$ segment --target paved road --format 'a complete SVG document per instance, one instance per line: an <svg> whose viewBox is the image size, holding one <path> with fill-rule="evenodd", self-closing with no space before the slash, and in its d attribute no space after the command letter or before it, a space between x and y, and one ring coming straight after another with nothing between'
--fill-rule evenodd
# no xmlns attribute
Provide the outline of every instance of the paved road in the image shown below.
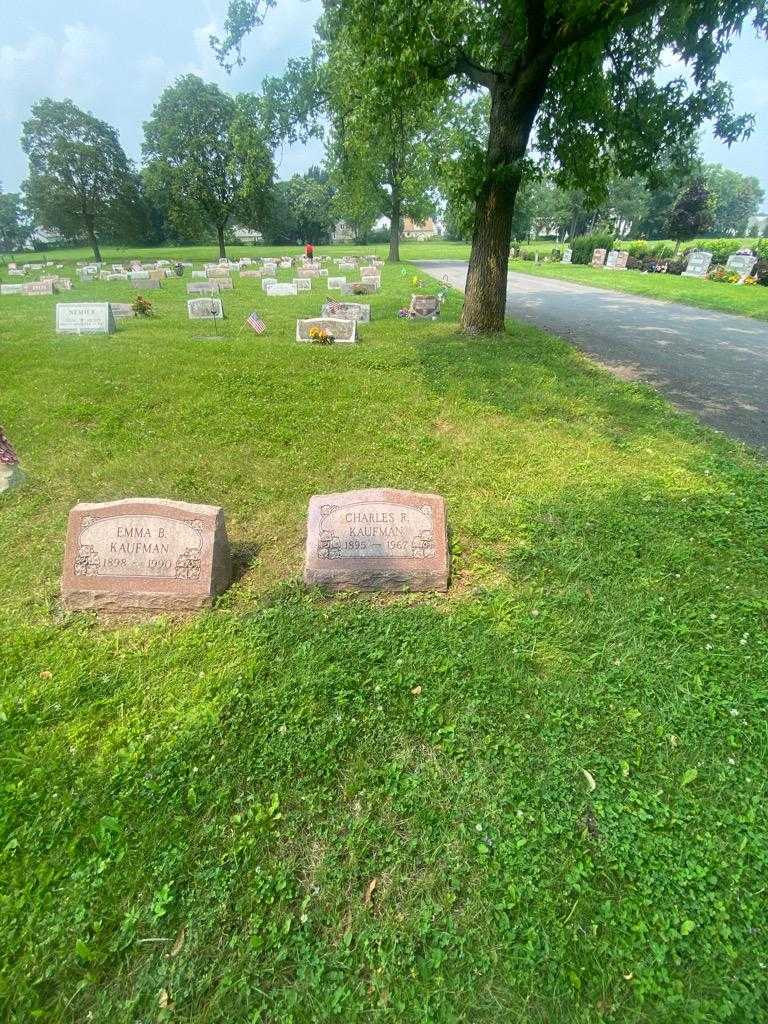
<svg viewBox="0 0 768 1024"><path fill-rule="evenodd" d="M556 280L517 273L509 273L507 314L562 336L624 378L649 382L680 408L696 414L703 422L768 452L768 322ZM463 291L467 265L459 261L419 261L419 266L439 279L447 275L449 282Z"/></svg>

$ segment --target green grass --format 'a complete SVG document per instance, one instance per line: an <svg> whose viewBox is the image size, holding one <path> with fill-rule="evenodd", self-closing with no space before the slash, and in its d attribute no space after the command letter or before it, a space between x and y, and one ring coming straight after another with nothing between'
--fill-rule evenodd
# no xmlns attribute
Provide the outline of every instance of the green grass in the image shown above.
<svg viewBox="0 0 768 1024"><path fill-rule="evenodd" d="M510 262L510 270L538 276L557 279L674 302L762 319L768 320L768 288L757 285L743 286L672 275L643 273L635 271L621 271L599 270L586 265L540 264L517 259Z"/></svg>
<svg viewBox="0 0 768 1024"><path fill-rule="evenodd" d="M600 1022L753 1022L765 1017L768 986L766 777L768 476L764 462L675 412L648 388L614 380L557 339L515 323L501 340L468 340L454 331L461 297L452 295L441 323L404 324L393 315L410 293L409 278L388 267L360 346L325 349L293 342L295 315L317 311L322 295L266 300L254 280L225 296L227 320L214 326L185 320L183 280L150 294L156 316L121 324L115 337L56 337L51 298L1 297L2 421L22 455L29 483L0 499L0 1018L15 1022L361 1022L590 1024ZM105 625L58 611L57 590L68 509L77 501L155 495L224 505L239 577L214 611L187 619ZM306 504L313 492L376 485L428 489L447 497L454 577L449 594L325 599L299 584ZM96 283L71 292L74 299L130 299L125 285ZM271 328L260 338L239 329L253 307Z"/></svg>

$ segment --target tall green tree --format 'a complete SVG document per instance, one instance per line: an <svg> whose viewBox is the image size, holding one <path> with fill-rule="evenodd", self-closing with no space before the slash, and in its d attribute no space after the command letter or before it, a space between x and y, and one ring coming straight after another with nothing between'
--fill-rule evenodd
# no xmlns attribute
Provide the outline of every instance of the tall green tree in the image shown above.
<svg viewBox="0 0 768 1024"><path fill-rule="evenodd" d="M718 164L708 164L703 167L703 177L707 187L713 196L713 219L712 232L717 236L744 236L749 219L758 212L765 193L756 177L743 175Z"/></svg>
<svg viewBox="0 0 768 1024"><path fill-rule="evenodd" d="M163 92L144 128L143 154L147 162L146 177L149 187L160 195L159 205L165 207L172 222L181 233L194 235L205 229L215 231L221 256L226 256L225 233L228 225L239 222L248 227L259 227L264 217L272 188L274 173L270 132L265 122L263 101L249 93L231 97L213 83L205 83L197 76L190 74L180 78Z"/></svg>
<svg viewBox="0 0 768 1024"><path fill-rule="evenodd" d="M126 231L142 217L140 182L132 164L122 149L116 130L105 122L81 110L69 100L57 101L47 98L39 101L32 107L31 116L23 125L21 144L29 160L29 175L23 186L27 208L39 225L60 230L66 237L86 237L97 261L101 259L98 237L100 232Z"/></svg>
<svg viewBox="0 0 768 1024"><path fill-rule="evenodd" d="M382 105L419 81L460 81L489 92L491 109L483 167L474 184L476 213L462 324L467 333L499 331L504 325L508 251L513 215L534 123L538 147L560 165L568 179L560 183L583 188L592 198L601 198L611 175L643 173L656 162L658 151L688 142L704 119L712 118L717 136L730 142L751 130L751 118L734 116L730 88L715 77L718 63L748 15L762 33L768 25L766 0L567 0L423 0L418 6L404 0L379 0L374 8L369 0L326 0L326 9L343 21L348 45L364 59ZM238 60L243 36L262 20L277 0L231 0L223 37L214 43L223 61L233 52ZM691 78L659 83L656 74L669 51L691 70Z"/></svg>
<svg viewBox="0 0 768 1024"><path fill-rule="evenodd" d="M29 239L31 232L31 227L22 202L20 194L14 193L3 193L0 188L0 251L12 253L23 247Z"/></svg>

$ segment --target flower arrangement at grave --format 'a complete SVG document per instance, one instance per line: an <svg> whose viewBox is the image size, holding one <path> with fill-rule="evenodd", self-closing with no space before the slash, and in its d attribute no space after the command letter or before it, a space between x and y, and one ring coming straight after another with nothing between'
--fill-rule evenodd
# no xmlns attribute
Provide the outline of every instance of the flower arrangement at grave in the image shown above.
<svg viewBox="0 0 768 1024"><path fill-rule="evenodd" d="M309 338L311 343L321 345L332 344L335 340L333 335L324 328L317 326L312 326L309 330Z"/></svg>
<svg viewBox="0 0 768 1024"><path fill-rule="evenodd" d="M150 316L152 309L152 303L141 295L137 295L131 306L132 310L137 314L141 316Z"/></svg>
<svg viewBox="0 0 768 1024"><path fill-rule="evenodd" d="M370 290L368 285L363 282L357 282L352 285L352 293L358 295L365 295L370 294Z"/></svg>
<svg viewBox="0 0 768 1024"><path fill-rule="evenodd" d="M18 457L5 434L2 427L0 425L0 464L13 466L18 465L19 461Z"/></svg>
<svg viewBox="0 0 768 1024"><path fill-rule="evenodd" d="M720 283L736 283L739 279L739 274L734 271L730 270L724 266L718 265L708 272L707 279Z"/></svg>

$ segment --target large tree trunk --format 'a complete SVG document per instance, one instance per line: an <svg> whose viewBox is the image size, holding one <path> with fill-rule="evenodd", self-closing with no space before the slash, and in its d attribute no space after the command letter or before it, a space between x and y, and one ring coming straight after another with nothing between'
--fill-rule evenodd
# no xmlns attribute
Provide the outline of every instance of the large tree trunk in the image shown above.
<svg viewBox="0 0 768 1024"><path fill-rule="evenodd" d="M402 203L399 185L392 185L391 208L390 241L389 247L388 262L393 263L400 263L400 249L401 209Z"/></svg>
<svg viewBox="0 0 768 1024"><path fill-rule="evenodd" d="M532 126L546 87L550 65L531 66L512 78L497 76L491 87L491 109L486 160L486 177L476 203L476 214L461 323L463 331L472 335L504 331L508 264L512 218L522 175L522 161L525 155Z"/></svg>
<svg viewBox="0 0 768 1024"><path fill-rule="evenodd" d="M86 217L86 227L89 243L93 251L95 261L100 263L102 260L100 249L97 237L95 233L95 226L93 217Z"/></svg>
<svg viewBox="0 0 768 1024"><path fill-rule="evenodd" d="M225 243L224 236L224 225L217 225L217 231L219 250L219 255L221 259L226 257Z"/></svg>

